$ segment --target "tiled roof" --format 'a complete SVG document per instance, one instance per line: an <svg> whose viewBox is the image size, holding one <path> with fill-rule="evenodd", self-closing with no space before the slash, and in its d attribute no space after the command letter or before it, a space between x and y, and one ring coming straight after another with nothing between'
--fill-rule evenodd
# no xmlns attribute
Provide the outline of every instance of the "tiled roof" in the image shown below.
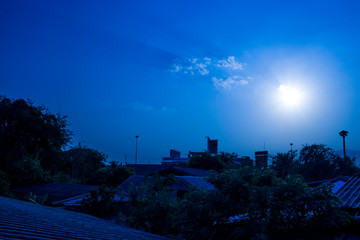
<svg viewBox="0 0 360 240"><path fill-rule="evenodd" d="M343 206L343 207L350 208L360 208L360 174L349 179L336 193L337 196L342 200Z"/></svg>
<svg viewBox="0 0 360 240"><path fill-rule="evenodd" d="M0 239L76 239L113 239L144 240L167 239L167 238L144 232L118 225L114 223L85 214L45 206L2 197L0 197Z"/></svg>

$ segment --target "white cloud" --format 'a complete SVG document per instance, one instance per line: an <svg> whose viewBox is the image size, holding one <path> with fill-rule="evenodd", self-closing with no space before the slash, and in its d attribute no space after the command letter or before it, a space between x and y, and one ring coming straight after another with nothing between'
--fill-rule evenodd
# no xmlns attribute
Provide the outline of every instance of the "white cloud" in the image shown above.
<svg viewBox="0 0 360 240"><path fill-rule="evenodd" d="M171 72L176 72L176 73L181 71L182 70L182 66L177 64L174 64L172 67Z"/></svg>
<svg viewBox="0 0 360 240"><path fill-rule="evenodd" d="M243 64L237 61L236 60L234 56L230 56L226 59L223 59L218 61L217 66L218 67L224 68L228 68L234 70L243 70L244 68Z"/></svg>
<svg viewBox="0 0 360 240"><path fill-rule="evenodd" d="M209 74L210 72L208 69L210 62L211 64L211 59L206 57L202 59L194 58L186 58L179 60L178 59L179 63L173 64L170 71L176 73L183 72L181 73L193 75L198 74L199 74L203 76Z"/></svg>
<svg viewBox="0 0 360 240"><path fill-rule="evenodd" d="M211 63L211 58L205 57L203 59L205 63L205 64L210 65Z"/></svg>
<svg viewBox="0 0 360 240"><path fill-rule="evenodd" d="M199 72L202 76L207 75L209 74L209 70L205 68L207 67L207 65L202 63L198 64L196 64L195 67Z"/></svg>
<svg viewBox="0 0 360 240"><path fill-rule="evenodd" d="M228 89L226 90L237 88L241 86L248 85L251 78L247 76L243 72L245 68L245 64L240 62L233 56L228 57L223 59L219 59L207 57L201 58L187 58L177 59L176 63L172 65L171 72L177 73L181 73L187 75L198 75L205 76L210 75L213 83L214 87L218 89Z"/></svg>
<svg viewBox="0 0 360 240"><path fill-rule="evenodd" d="M239 76L231 76L233 77L225 78L227 79L213 77L212 80L213 83L216 88L221 89L230 90L238 87L243 86L248 84L248 80L244 79Z"/></svg>

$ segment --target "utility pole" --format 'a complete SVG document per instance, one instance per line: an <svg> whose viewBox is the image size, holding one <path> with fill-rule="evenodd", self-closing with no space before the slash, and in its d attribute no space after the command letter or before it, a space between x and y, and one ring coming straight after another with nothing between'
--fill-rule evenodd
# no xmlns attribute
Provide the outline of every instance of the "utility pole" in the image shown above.
<svg viewBox="0 0 360 240"><path fill-rule="evenodd" d="M290 143L291 151L290 149L291 157L293 156L293 151L292 146L293 148L293 143Z"/></svg>
<svg viewBox="0 0 360 240"><path fill-rule="evenodd" d="M339 134L343 139L343 145L344 157L344 161L346 159L346 155L345 144L345 137L347 136L348 132L349 131L342 130Z"/></svg>
<svg viewBox="0 0 360 240"><path fill-rule="evenodd" d="M135 136L136 138L136 146L135 159L135 164L137 164L137 158L138 144L138 137L140 136Z"/></svg>

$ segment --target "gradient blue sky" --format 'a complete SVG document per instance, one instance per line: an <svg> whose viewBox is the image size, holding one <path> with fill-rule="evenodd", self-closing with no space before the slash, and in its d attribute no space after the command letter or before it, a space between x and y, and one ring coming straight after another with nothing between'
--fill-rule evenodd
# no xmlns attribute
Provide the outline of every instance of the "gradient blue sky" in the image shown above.
<svg viewBox="0 0 360 240"><path fill-rule="evenodd" d="M360 150L360 98L358 94L360 87L360 1L183 1L30 1L2 0L0 6L0 93L11 98L30 98L36 105L44 104L51 112L66 115L74 132L73 145L79 142L110 155L108 159L123 161L126 154L128 162L133 162L135 157L135 135L139 135L138 163L161 162L161 157L169 155L169 148L180 150L183 156L190 150L199 151L206 149L206 136L219 139L219 150L253 157L254 151L266 149L272 153L289 151L291 141L296 149L300 149L302 144L323 143L337 150L342 149L342 141L338 133L344 129L348 131L347 144L349 149ZM301 96L297 105L288 106L281 98L280 84L294 90Z"/></svg>

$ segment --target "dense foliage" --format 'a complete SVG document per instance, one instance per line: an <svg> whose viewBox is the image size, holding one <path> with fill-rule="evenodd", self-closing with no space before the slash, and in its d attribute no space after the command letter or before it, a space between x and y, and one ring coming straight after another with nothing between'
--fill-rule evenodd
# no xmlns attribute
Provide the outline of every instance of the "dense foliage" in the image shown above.
<svg viewBox="0 0 360 240"><path fill-rule="evenodd" d="M131 188L129 198L130 208L126 215L121 215L122 219L120 221L132 227L144 230L145 231L163 235L174 236L177 230L177 226L176 226L179 214L180 214L177 201L174 194L168 191L167 184L172 181L171 177L161 178L158 175L153 178L145 181L144 185L136 189L133 185Z"/></svg>
<svg viewBox="0 0 360 240"><path fill-rule="evenodd" d="M232 166L233 166L233 160L236 156L235 153L230 154L230 153L221 152L220 154L216 155L212 155L208 152L204 151L206 152L202 152L199 156L192 156L189 161L187 165L188 167L193 168L198 168L202 169L211 170L221 171Z"/></svg>
<svg viewBox="0 0 360 240"><path fill-rule="evenodd" d="M1 184L0 195L9 195L9 188L50 181L74 182L88 184L106 184L110 186L115 186L119 184L134 172L132 170L114 163L109 166L105 164L107 156L95 150L80 145L77 147L65 150L71 138L72 133L68 128L68 123L65 116L51 114L49 110L43 106L36 106L28 100L26 101L22 99L14 100L0 96L0 182Z"/></svg>
<svg viewBox="0 0 360 240"><path fill-rule="evenodd" d="M167 191L166 184L162 182L147 184L141 188L133 191L131 195L131 209L126 216L122 215L122 221L133 227L159 234L188 239L224 239L279 238L278 233L289 235L300 232L304 234L312 232L335 235L337 230L349 222L349 216L339 209L339 201L331 191L330 187L325 185L314 189L307 186L301 178L277 178L272 170L262 171L248 168L226 170L222 173L213 175L209 180L216 188L208 191L193 190L180 199L174 198L175 194Z"/></svg>
<svg viewBox="0 0 360 240"><path fill-rule="evenodd" d="M351 176L360 172L359 168L355 166L355 159L350 159L348 156L346 159L342 158L331 148L323 144L313 144L311 145L304 145L300 151L298 159L296 159L296 151L291 151L287 153L279 153L274 156L271 167L273 169L277 172L277 176L283 178L289 175L301 174L306 181L312 181L330 179L342 175Z"/></svg>
<svg viewBox="0 0 360 240"><path fill-rule="evenodd" d="M0 97L0 168L8 174L12 185L16 186L34 183L45 180L59 162L60 159L58 154L70 139L71 132L67 128L67 123L66 118L60 115L53 115L43 106L34 106L30 101L26 101L21 99L13 101L5 97Z"/></svg>
<svg viewBox="0 0 360 240"><path fill-rule="evenodd" d="M63 152L62 155L62 163L59 169L64 173L70 175L72 179L78 179L82 183L91 183L97 179L97 173L99 169L105 167L106 156L96 150L85 147L79 144L79 146Z"/></svg>
<svg viewBox="0 0 360 240"><path fill-rule="evenodd" d="M0 196L11 196L10 191L10 183L8 175L4 172L5 171L0 170Z"/></svg>
<svg viewBox="0 0 360 240"><path fill-rule="evenodd" d="M116 187L118 186L128 178L132 175L136 174L135 173L134 169L124 166L123 165L118 163L119 162L111 161L110 164L99 169L96 174L96 178L92 179L92 183L95 184L103 183L104 184L111 187Z"/></svg>
<svg viewBox="0 0 360 240"><path fill-rule="evenodd" d="M103 218L114 212L116 205L114 200L115 196L115 191L108 188L104 185L101 185L98 190L94 190L90 192L90 195L82 200L81 205L81 209L86 212L92 215Z"/></svg>

